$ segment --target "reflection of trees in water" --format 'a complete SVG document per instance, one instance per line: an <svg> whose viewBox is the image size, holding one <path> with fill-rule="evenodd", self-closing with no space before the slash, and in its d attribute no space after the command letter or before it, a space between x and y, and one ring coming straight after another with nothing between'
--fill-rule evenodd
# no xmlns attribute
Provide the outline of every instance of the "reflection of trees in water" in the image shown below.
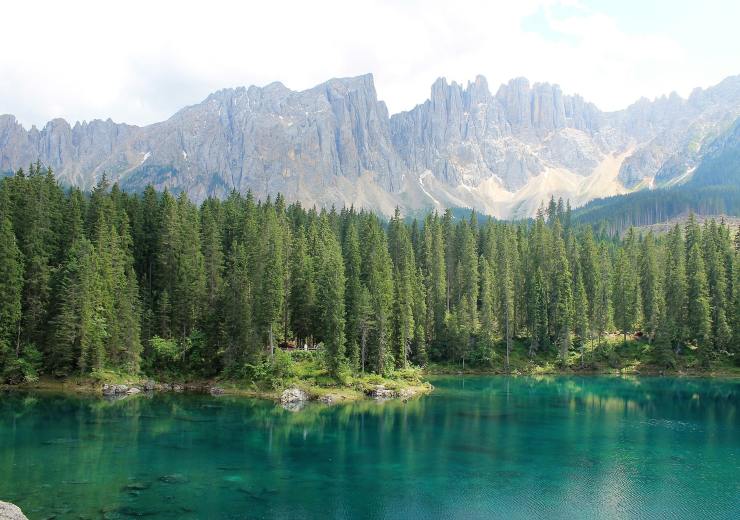
<svg viewBox="0 0 740 520"><path fill-rule="evenodd" d="M631 465L650 459L657 472L683 462L655 452L655 446L676 446L675 434L699 436L703 443L692 448L702 451L733 440L739 384L701 379L537 376L533 377L471 377L435 379L436 393L406 403L365 401L329 406L311 403L299 412L289 412L270 402L244 398L165 394L148 397L143 395L112 402L91 397L14 393L2 394L0 408L0 495L53 509L63 503L74 504L75 511L91 511L98 515L103 508L139 507L140 514L155 506L175 514L173 508L193 507L200 511L222 511L236 500L246 501L254 511L270 512L276 497L292 497L298 488L308 509L312 503L329 516L339 516L350 492L361 483L365 493L376 491L373 500L381 502L390 482L400 494L409 492L408 479L424 477L425 486L436 479L454 493L472 472L493 487L534 479L542 467L553 467L557 482L585 476L607 487L609 476L622 475L620 493L630 493ZM173 496L172 503L156 503L155 496ZM636 475L642 479L651 477L645 472Z"/></svg>

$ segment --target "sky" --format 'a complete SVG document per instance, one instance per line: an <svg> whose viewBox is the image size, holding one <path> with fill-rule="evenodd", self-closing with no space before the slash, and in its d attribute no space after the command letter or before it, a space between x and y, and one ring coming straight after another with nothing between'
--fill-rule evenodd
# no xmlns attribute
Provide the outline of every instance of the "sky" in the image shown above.
<svg viewBox="0 0 740 520"><path fill-rule="evenodd" d="M740 74L740 39L737 35L740 5L737 0L620 0L522 0L509 2L476 0L400 0L233 1L56 1L4 2L0 19L0 114L11 113L27 128L60 116L72 122L98 118L142 125L164 120L184 106L200 102L211 92L223 88L280 81L290 88L301 91L331 78L373 73L379 98L386 102L391 113L409 109L428 98L431 84L439 76L465 84L482 73L493 91L511 78L523 76L534 82L558 83L566 93L578 93L604 110L622 109L641 97L652 98L675 91L686 97L694 87L708 87L731 75Z"/></svg>

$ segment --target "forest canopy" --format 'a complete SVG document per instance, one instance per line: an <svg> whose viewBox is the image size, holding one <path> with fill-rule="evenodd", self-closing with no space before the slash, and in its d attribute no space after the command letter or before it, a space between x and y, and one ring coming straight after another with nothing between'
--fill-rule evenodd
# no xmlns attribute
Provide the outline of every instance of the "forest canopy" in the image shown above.
<svg viewBox="0 0 740 520"><path fill-rule="evenodd" d="M556 350L563 359L572 351L614 332L643 335L654 348L655 362L666 367L688 347L706 363L720 356L735 356L740 348L740 239L724 223L712 221L700 226L693 218L662 236L629 229L620 239L593 233L591 226L575 224L568 206L553 200L530 222L510 223L435 212L407 223L398 211L388 222L367 211L303 208L299 203L287 204L282 195L262 201L234 192L226 200L208 199L198 206L183 195L155 191L150 185L142 194L127 194L103 178L90 193L60 187L51 171L36 164L0 181L0 370L5 381L18 382L45 374L65 376L112 368L132 373L155 373L166 368L200 376L248 377L250 368L270 357L279 345L320 345L331 374L366 371L382 374L413 364L425 365L429 360L491 365L494 343L526 340L530 355Z"/></svg>

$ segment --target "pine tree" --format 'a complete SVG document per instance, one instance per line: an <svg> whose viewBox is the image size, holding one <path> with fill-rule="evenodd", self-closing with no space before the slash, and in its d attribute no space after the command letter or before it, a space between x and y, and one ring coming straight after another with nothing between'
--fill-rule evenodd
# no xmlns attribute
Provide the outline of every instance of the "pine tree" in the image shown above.
<svg viewBox="0 0 740 520"><path fill-rule="evenodd" d="M268 345L271 355L275 350L276 336L282 332L280 325L282 320L282 307L284 303L285 277L283 271L284 267L283 256L284 252L282 231L274 206L267 201L263 210L261 233L262 235L258 256L258 264L261 269L258 271L255 285L258 289L257 296L257 306L255 310L256 323L264 345Z"/></svg>
<svg viewBox="0 0 740 520"><path fill-rule="evenodd" d="M297 343L312 341L314 330L313 316L315 315L316 297L316 289L314 278L313 262L307 251L307 241L303 231L301 227L295 232L293 249L291 259L291 284L289 301L291 326L292 330L296 336Z"/></svg>
<svg viewBox="0 0 740 520"><path fill-rule="evenodd" d="M606 245L602 244L599 248L599 255L597 283L595 290L595 298L594 311L595 327L600 345L603 335L610 329L612 312L611 283L612 272L611 265L611 259Z"/></svg>
<svg viewBox="0 0 740 520"><path fill-rule="evenodd" d="M703 258L700 249L699 240L693 241L689 252L686 270L688 307L687 308L687 328L689 332L689 339L696 341L701 352L705 357L710 346L711 336L711 318L706 275Z"/></svg>
<svg viewBox="0 0 740 520"><path fill-rule="evenodd" d="M346 356L351 369L358 370L360 363L360 299L362 290L361 273L361 260L359 236L355 217L351 215L348 222L343 243L343 252L346 280L345 300L346 322Z"/></svg>
<svg viewBox="0 0 740 520"><path fill-rule="evenodd" d="M705 258L712 329L712 343L716 351L725 351L730 341L732 332L727 319L728 301L730 294L727 289L728 281L726 260L728 256L726 252L729 248L729 244L726 244L720 226L719 228L713 219L703 232L703 250Z"/></svg>
<svg viewBox="0 0 740 520"><path fill-rule="evenodd" d="M686 339L687 297L687 284L683 235L677 224L672 231L668 234L667 241L665 265L666 266L664 299L665 303L665 311L663 315L663 323L658 326L664 330L665 341L669 343L675 352L679 353Z"/></svg>
<svg viewBox="0 0 740 520"><path fill-rule="evenodd" d="M395 214L389 225L388 233L389 247L391 258L393 264L394 298L393 329L394 333L395 355L397 367L402 368L407 366L411 348L415 333L414 306L416 268L411 240L405 225L401 219L399 211L397 207Z"/></svg>
<svg viewBox="0 0 740 520"><path fill-rule="evenodd" d="M225 343L223 354L223 364L228 372L237 372L246 361L255 362L260 354L260 349L255 337L253 325L252 307L253 295L249 274L250 268L246 248L241 244L237 242L229 250L227 261L226 278L223 298Z"/></svg>
<svg viewBox="0 0 740 520"><path fill-rule="evenodd" d="M654 339L659 322L660 312L662 305L658 263L657 250L652 232L649 232L642 242L641 261L640 267L641 275L640 279L641 283L642 304L644 319L644 329L651 341Z"/></svg>
<svg viewBox="0 0 740 520"><path fill-rule="evenodd" d="M620 248L617 253L614 267L613 278L613 287L612 291L614 310L614 321L617 328L622 331L624 342L626 342L628 332L632 330L635 325L635 319L636 311L632 304L634 300L632 293L635 289L633 282L632 267L627 253L624 248Z"/></svg>
<svg viewBox="0 0 740 520"><path fill-rule="evenodd" d="M196 328L202 311L202 305L205 298L206 284L203 254L201 250L201 234L198 210L182 193L177 201L177 211L178 217L175 259L176 269L174 284L170 292L173 305L173 332L182 340L189 337Z"/></svg>
<svg viewBox="0 0 740 520"><path fill-rule="evenodd" d="M367 347L369 368L376 373L384 373L391 369L394 363L394 358L391 349L392 322L391 318L393 299L392 265L385 236L376 217L372 216L367 219L364 232L363 241L366 247L363 262L363 279L369 293L373 319L372 324L368 332Z"/></svg>
<svg viewBox="0 0 740 520"><path fill-rule="evenodd" d="M548 320L547 297L542 269L538 267L534 276L532 310L533 320L529 352L531 358L538 350L547 350L550 346L548 330Z"/></svg>
<svg viewBox="0 0 740 520"><path fill-rule="evenodd" d="M0 370L11 357L17 357L19 353L19 329L21 317L21 296L23 285L23 269L21 252L17 246L11 222L2 210L7 204L0 191L0 345Z"/></svg>
<svg viewBox="0 0 740 520"><path fill-rule="evenodd" d="M201 235L200 239L202 252L204 277L204 304L201 308L200 325L206 335L208 347L204 355L204 364L211 365L206 367L206 374L216 374L220 368L217 362L221 336L221 312L219 305L224 289L223 273L224 269L224 259L221 228L216 215L219 202L214 199L209 199L201 206Z"/></svg>
<svg viewBox="0 0 740 520"><path fill-rule="evenodd" d="M317 303L320 319L321 338L327 351L328 367L331 375L337 377L345 361L345 336L344 332L345 322L345 283L344 264L339 243L329 225L328 221L324 218L321 229L322 242L320 251L318 255L319 261L317 291Z"/></svg>
<svg viewBox="0 0 740 520"><path fill-rule="evenodd" d="M587 341L589 327L588 310L588 304L585 287L581 273L576 276L576 281L574 295L574 329L577 345L580 349L581 361L581 367L583 368L585 364L585 345Z"/></svg>
<svg viewBox="0 0 740 520"><path fill-rule="evenodd" d="M505 226L500 230L497 245L497 267L495 276L498 287L498 321L502 330L506 346L505 369L509 371L510 363L511 342L514 331L514 275L512 263L511 252L512 245Z"/></svg>
<svg viewBox="0 0 740 520"><path fill-rule="evenodd" d="M551 304L553 308L553 331L556 335L562 362L566 362L571 343L571 334L573 319L573 297L571 272L565 249L565 244L562 234L559 218L556 218L553 228L553 249L554 277L551 295Z"/></svg>
<svg viewBox="0 0 740 520"><path fill-rule="evenodd" d="M581 242L580 253L580 263L586 301L587 303L588 336L591 340L597 328L596 325L596 302L599 283L599 267L598 250L594 241L592 228L589 225L586 229Z"/></svg>
<svg viewBox="0 0 740 520"><path fill-rule="evenodd" d="M427 337L438 347L444 335L447 306L447 289L445 247L443 231L438 216L435 212L427 217L424 228L424 257L425 281L427 300Z"/></svg>

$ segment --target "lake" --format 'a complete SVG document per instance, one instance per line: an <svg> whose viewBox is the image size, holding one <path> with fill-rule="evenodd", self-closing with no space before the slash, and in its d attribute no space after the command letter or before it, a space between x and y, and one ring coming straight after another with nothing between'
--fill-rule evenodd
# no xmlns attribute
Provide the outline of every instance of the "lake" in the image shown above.
<svg viewBox="0 0 740 520"><path fill-rule="evenodd" d="M185 395L138 396L119 401L38 393L0 393L0 499L17 503L30 518L78 519L83 518L401 518L670 518L735 519L740 517L740 380L591 377L446 377L434 379L435 393L410 402L363 402L329 407L314 403L295 413L268 402L244 398Z"/></svg>

